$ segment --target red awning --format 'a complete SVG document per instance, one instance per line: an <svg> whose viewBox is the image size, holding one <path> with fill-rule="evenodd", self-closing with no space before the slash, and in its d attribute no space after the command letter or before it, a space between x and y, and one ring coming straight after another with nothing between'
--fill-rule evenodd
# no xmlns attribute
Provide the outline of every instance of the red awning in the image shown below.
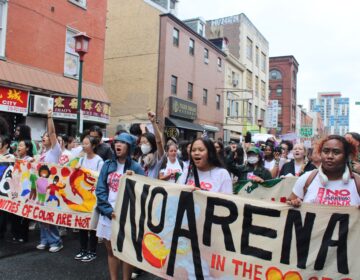
<svg viewBox="0 0 360 280"><path fill-rule="evenodd" d="M6 84L7 82L18 85L26 89L36 91L50 91L52 92L66 94L77 97L78 84L78 80L65 77L62 75L49 72L28 66L12 62L4 61L0 61L0 81ZM84 98L100 101L107 103L109 103L109 99L103 87L98 85L83 81L82 96Z"/></svg>

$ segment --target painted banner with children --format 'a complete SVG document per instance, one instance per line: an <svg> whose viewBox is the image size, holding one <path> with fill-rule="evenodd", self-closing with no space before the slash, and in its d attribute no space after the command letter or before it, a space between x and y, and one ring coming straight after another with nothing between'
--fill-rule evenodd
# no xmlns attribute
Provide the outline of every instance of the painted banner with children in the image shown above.
<svg viewBox="0 0 360 280"><path fill-rule="evenodd" d="M23 217L42 222L66 227L84 229L89 229L93 211L96 205L96 198L95 191L98 175L96 172L80 168L74 168L77 162L70 162L68 166L63 166L52 164L17 160L14 162L0 162L0 209Z"/></svg>
<svg viewBox="0 0 360 280"><path fill-rule="evenodd" d="M295 280L358 279L360 272L357 255L358 245L360 241L360 210L355 207L334 207L304 204L299 208L294 208L284 203L253 199L232 195L196 190L192 187L173 184L135 175L121 177L111 237L112 246L115 256L137 267L166 279L237 279L266 280L289 279Z"/></svg>
<svg viewBox="0 0 360 280"><path fill-rule="evenodd" d="M238 181L238 182L234 184L234 193L240 196L245 197L256 199L261 199L265 200L281 202L285 202L292 192L292 190L298 178L299 177L287 177L283 178L279 178L275 179L267 180L261 183L259 183L249 180Z"/></svg>

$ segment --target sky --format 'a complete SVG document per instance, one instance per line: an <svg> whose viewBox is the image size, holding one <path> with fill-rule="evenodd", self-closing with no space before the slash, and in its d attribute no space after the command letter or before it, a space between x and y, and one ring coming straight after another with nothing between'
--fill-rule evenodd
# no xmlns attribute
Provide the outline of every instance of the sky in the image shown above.
<svg viewBox="0 0 360 280"><path fill-rule="evenodd" d="M299 63L299 68L297 80L297 103L309 108L309 99L316 97L318 92L341 92L343 97L350 97L350 131L360 132L360 105L355 106L355 101L360 101L360 1L356 0L335 1L331 0L204 0L179 0L178 15L181 20L198 17L208 20L244 13L269 42L269 56L276 56L293 55Z"/></svg>

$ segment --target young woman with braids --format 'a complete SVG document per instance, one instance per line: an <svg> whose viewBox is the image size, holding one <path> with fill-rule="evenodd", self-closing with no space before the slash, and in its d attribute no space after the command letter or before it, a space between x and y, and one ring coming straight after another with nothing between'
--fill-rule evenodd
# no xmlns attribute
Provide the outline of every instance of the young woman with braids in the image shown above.
<svg viewBox="0 0 360 280"><path fill-rule="evenodd" d="M318 170L314 170L304 174L298 179L288 200L288 204L298 207L303 202L317 204L337 206L356 206L360 205L360 177L351 171L348 164L350 158L356 155L356 148L354 144L347 141L344 137L337 135L331 135L320 141L317 152L321 155L321 165Z"/></svg>
<svg viewBox="0 0 360 280"><path fill-rule="evenodd" d="M190 148L190 163L189 167L181 176L177 182L181 184L191 185L204 190L229 194L233 194L232 182L231 178L227 170L222 165L217 155L214 143L209 139L198 138L193 141Z"/></svg>

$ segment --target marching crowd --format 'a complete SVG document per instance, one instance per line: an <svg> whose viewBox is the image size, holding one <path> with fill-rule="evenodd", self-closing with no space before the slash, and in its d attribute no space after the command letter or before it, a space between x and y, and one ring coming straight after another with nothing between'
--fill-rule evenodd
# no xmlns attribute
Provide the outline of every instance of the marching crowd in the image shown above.
<svg viewBox="0 0 360 280"><path fill-rule="evenodd" d="M79 251L74 253L74 259L89 263L96 258L96 249L101 238L107 248L109 272L111 279L117 279L120 266L122 267L123 279L130 279L134 268L114 257L110 241L112 221L115 217L114 209L119 186L119 178L126 173L134 173L166 181L193 186L202 190L232 194L234 183L249 180L260 183L270 179L292 176L299 177L288 199L288 204L298 207L304 202L318 204L337 205L337 200L346 201L347 205L360 206L360 178L357 174L360 170L359 156L360 138L359 133L348 133L344 136L330 135L320 140L310 149L306 149L304 144L287 141L278 141L273 137L264 142L252 143L250 132L239 143L231 142L226 147L221 140L215 141L205 136L189 141L178 142L175 138L166 139L165 143L157 124L155 113L148 112L148 118L151 124L150 129L137 124L132 126L129 131L118 131L110 144L102 142L102 131L97 125L84 132L81 138L81 145L76 146L75 138L64 135L57 135L52 117L52 111L49 109L47 129L42 138L41 148L31 139L31 128L25 125L19 125L15 131L14 139L11 139L4 123L0 120L1 133L0 138L0 161L14 159L52 163L63 165L75 158L79 158L77 168L83 167L100 173L96 188L97 206L100 216L96 231L79 230ZM14 242L28 242L29 219L0 212L0 238L3 238L9 224ZM48 249L54 253L60 251L63 247L61 236L62 229L55 226L39 222L40 232L38 250ZM44 183L44 192L35 194L42 197L43 204L55 200L59 206L60 200L54 195L46 196L47 185ZM336 197L336 190L346 190L347 197ZM332 196L323 196L323 187L334 192ZM39 174L49 172L48 170L39 170Z"/></svg>

